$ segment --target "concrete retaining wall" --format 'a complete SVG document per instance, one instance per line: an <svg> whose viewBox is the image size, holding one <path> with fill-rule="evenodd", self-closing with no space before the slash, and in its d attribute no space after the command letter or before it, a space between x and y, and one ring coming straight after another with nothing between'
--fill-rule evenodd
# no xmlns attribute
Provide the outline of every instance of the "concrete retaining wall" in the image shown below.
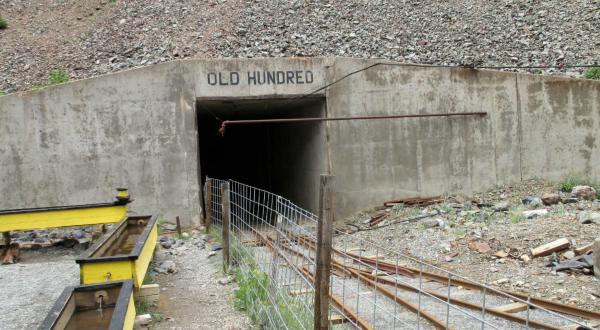
<svg viewBox="0 0 600 330"><path fill-rule="evenodd" d="M328 89L325 110L328 117L385 114L488 111L488 116L333 122L317 125L314 159L300 166L302 182L289 196L315 211L308 199L317 199L315 187L320 172L329 169L336 177L336 216L341 217L393 198L437 195L445 192L468 193L489 188L494 184L504 184L534 177L558 180L570 169L581 172L586 178L600 179L597 133L600 128L600 82L568 78L465 69L378 66L341 81ZM312 59L194 60L178 61L60 85L19 94L0 97L0 190L3 196L0 209L36 207L111 201L115 194L114 187L127 186L135 200L131 209L138 213L159 213L169 221L179 214L185 225L197 224L200 218L197 154L198 148L194 102L197 97L244 97L303 94L374 62L370 60L316 58ZM285 73L285 83L254 81L257 72Z"/></svg>

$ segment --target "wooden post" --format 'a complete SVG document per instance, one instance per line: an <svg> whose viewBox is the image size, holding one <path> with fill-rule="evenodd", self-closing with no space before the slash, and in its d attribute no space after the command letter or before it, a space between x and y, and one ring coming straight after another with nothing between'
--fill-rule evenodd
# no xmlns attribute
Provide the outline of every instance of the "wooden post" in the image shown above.
<svg viewBox="0 0 600 330"><path fill-rule="evenodd" d="M226 274L229 266L230 256L230 234L229 199L229 183L222 183L221 186L222 225L222 235L223 257L223 269Z"/></svg>
<svg viewBox="0 0 600 330"><path fill-rule="evenodd" d="M316 261L316 267L314 281L315 291L314 314L314 329L317 330L329 329L329 295L332 247L333 221L333 206L334 184L334 176L330 175L321 175L320 182L319 210L318 219L317 238Z"/></svg>
<svg viewBox="0 0 600 330"><path fill-rule="evenodd" d="M208 179L206 182L206 217L205 221L206 233L210 233L211 220L212 200L212 179Z"/></svg>
<svg viewBox="0 0 600 330"><path fill-rule="evenodd" d="M593 247L594 261L594 265L593 269L596 276L600 277L600 237L599 237L595 239Z"/></svg>
<svg viewBox="0 0 600 330"><path fill-rule="evenodd" d="M180 236L182 235L181 229L180 220L180 219L178 215L176 217L176 225L179 237Z"/></svg>
<svg viewBox="0 0 600 330"><path fill-rule="evenodd" d="M273 302L275 301L276 289L278 282L278 278L277 273L278 275L279 259L279 255L278 251L280 250L280 238L281 234L280 233L282 225L282 215L278 214L276 222L276 228L277 230L275 244L274 242L275 247L272 258L271 263L271 279L270 294Z"/></svg>

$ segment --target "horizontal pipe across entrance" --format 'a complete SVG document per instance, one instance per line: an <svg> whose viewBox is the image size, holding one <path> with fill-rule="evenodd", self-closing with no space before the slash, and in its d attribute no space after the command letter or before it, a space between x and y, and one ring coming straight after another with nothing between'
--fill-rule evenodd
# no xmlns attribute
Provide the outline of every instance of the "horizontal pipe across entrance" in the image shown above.
<svg viewBox="0 0 600 330"><path fill-rule="evenodd" d="M383 119L396 118L432 117L443 117L458 116L481 115L487 115L487 112L461 112L459 113L445 113L423 114L388 115L374 116L341 117L317 118L303 118L281 119L244 120L224 121L222 126L237 124L269 123L288 122L299 122L322 121L332 121L355 120Z"/></svg>

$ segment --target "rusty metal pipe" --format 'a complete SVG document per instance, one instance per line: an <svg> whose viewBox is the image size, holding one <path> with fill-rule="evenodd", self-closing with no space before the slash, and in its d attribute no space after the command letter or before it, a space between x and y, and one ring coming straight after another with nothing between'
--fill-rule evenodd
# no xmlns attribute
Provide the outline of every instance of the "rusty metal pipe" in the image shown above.
<svg viewBox="0 0 600 330"><path fill-rule="evenodd" d="M302 122L325 121L334 121L357 120L383 119L396 118L432 117L443 117L458 116L481 115L487 115L487 112L461 112L457 113L445 113L423 114L386 115L374 116L339 117L308 118L273 119L247 120L223 121L222 126L223 129L226 125L243 124L269 123L292 122Z"/></svg>

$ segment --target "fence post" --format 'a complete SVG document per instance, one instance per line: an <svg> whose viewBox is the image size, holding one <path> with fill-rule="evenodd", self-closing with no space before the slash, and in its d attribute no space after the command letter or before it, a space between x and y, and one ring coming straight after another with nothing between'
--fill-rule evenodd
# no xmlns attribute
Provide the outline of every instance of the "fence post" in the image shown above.
<svg viewBox="0 0 600 330"><path fill-rule="evenodd" d="M280 240L280 236L281 236L280 232L282 225L282 216L278 213L276 223L276 234L275 247L272 258L271 263L271 278L270 295L272 299L270 302L270 305L274 303L276 299L276 289L278 285L278 275L279 260Z"/></svg>
<svg viewBox="0 0 600 330"><path fill-rule="evenodd" d="M229 183L221 183L221 195L222 217L222 235L223 257L223 269L226 274L229 266L230 258L230 225L229 202Z"/></svg>
<svg viewBox="0 0 600 330"><path fill-rule="evenodd" d="M316 267L314 281L315 291L314 314L314 329L317 330L329 329L329 297L330 279L331 263L333 224L333 204L334 182L334 176L330 175L321 175L320 180L320 186L319 207L317 236Z"/></svg>
<svg viewBox="0 0 600 330"><path fill-rule="evenodd" d="M210 233L211 220L212 200L212 179L207 179L206 184L206 217L205 221L206 233Z"/></svg>

